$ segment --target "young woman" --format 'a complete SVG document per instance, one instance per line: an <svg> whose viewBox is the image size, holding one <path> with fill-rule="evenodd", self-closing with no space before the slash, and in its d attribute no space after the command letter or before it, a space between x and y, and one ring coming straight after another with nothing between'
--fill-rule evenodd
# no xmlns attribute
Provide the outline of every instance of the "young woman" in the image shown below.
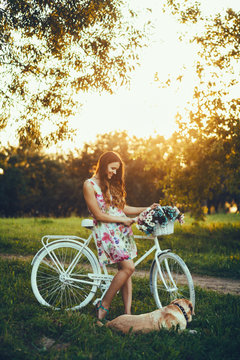
<svg viewBox="0 0 240 360"><path fill-rule="evenodd" d="M84 182L83 191L86 203L90 212L94 219L94 231L100 265L118 263L118 271L103 299L97 305L97 316L99 320L104 319L109 310L111 302L118 290L121 290L126 315L131 314L132 292L132 287L131 276L134 271L134 264L132 259L137 256L137 250L132 231L131 226L134 222L133 217L138 215L147 208L145 207L133 207L126 205L125 198L126 196L124 178L124 164L119 154L109 151L101 155L98 161L94 176ZM154 207L159 204L153 204L152 207Z"/></svg>

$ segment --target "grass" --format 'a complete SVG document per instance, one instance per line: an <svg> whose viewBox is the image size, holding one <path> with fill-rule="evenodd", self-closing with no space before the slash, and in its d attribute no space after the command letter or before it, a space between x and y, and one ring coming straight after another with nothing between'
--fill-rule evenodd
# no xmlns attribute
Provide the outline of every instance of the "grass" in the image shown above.
<svg viewBox="0 0 240 360"><path fill-rule="evenodd" d="M162 249L171 249L184 259L192 273L223 277L240 278L240 214L222 214L208 216L205 222L196 222L186 215L186 223L182 226L176 224L174 234L162 237L160 243ZM0 249L1 253L23 255L34 255L42 246L40 241L41 237L47 234L62 235L74 235L85 238L91 233L87 230L81 227L81 218L72 217L70 218L28 218L6 219L0 219ZM138 254L142 255L146 250L152 246L152 240L137 240ZM149 269L153 256L152 254L140 267ZM134 232L139 235L140 233L134 226ZM90 247L95 251L93 242Z"/></svg>
<svg viewBox="0 0 240 360"><path fill-rule="evenodd" d="M197 334L192 334L187 331L180 334L175 331L169 331L163 330L146 334L124 334L113 332L109 329L96 327L94 309L91 304L81 311L71 312L54 311L38 304L31 290L30 281L31 266L29 261L9 260L0 260L0 273L5 275L0 279L0 296L1 300L0 315L0 349L1 359L10 360L23 360L88 359L159 359L167 359L171 360L182 359L200 359L229 360L238 359L240 343L239 333L240 329L239 321L240 315L240 297L229 295L221 295L215 292L206 292L199 288L196 289L197 304L195 310L196 314L188 329L197 330ZM145 279L135 279L133 291L133 313L138 314L154 310L155 306L150 291L146 291ZM123 309L121 299L117 295L112 304L110 315L112 319L121 314Z"/></svg>
<svg viewBox="0 0 240 360"><path fill-rule="evenodd" d="M72 218L8 218L0 219L0 250L2 253L26 255L33 255L38 251L41 246L41 238L45 235L73 235L86 238L89 234L89 231L81 227L81 218L76 218L72 217Z"/></svg>
<svg viewBox="0 0 240 360"><path fill-rule="evenodd" d="M134 359L199 360L234 360L239 358L240 334L240 296L224 295L196 287L196 314L189 326L189 330L197 330L195 334L185 331L181 333L163 330L146 334L124 334L113 332L105 327L100 328L96 325L94 307L90 304L82 310L74 312L54 311L39 304L32 293L30 281L31 273L31 265L28 257L25 261L0 258L0 297L1 301L0 312L0 359L10 360L101 359ZM239 278L240 248L239 236L240 230L239 215L211 216L204 222L197 223L187 216L184 226L177 225L174 234L161 238L161 248L170 248L184 258L191 272ZM41 246L40 238L47 234L78 235L86 238L90 232L81 227L81 219L77 218L55 219L29 218L19 219L0 219L0 251L6 254L23 255L33 255ZM147 280L134 277L133 286L133 314L148 313L156 308ZM110 317L114 318L124 312L120 295L114 298L111 308ZM150 240L140 240L137 245L141 255L151 244ZM143 266L148 268L151 260L147 260ZM139 233L135 227L134 232Z"/></svg>

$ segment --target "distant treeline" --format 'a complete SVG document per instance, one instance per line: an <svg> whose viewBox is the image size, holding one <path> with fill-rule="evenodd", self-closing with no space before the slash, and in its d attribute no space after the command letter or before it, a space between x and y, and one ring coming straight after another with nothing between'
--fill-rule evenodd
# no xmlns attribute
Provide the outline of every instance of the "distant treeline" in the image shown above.
<svg viewBox="0 0 240 360"><path fill-rule="evenodd" d="M73 214L80 215L88 214L82 191L83 183L86 179L92 176L94 165L96 165L98 158L103 151L116 148L116 144L101 143L101 140L91 147L85 146L83 150L77 155L72 155L52 157L36 150L11 147L3 150L0 154L0 166L3 170L3 174L0 177L0 216L12 217L25 215L30 216L68 216ZM161 189L155 186L154 179L151 175L152 169L146 170L146 162L139 158L132 160L128 151L123 147L127 145L127 141L122 138L121 143L117 148L124 160L126 168L126 180L127 200L130 205L150 205L152 202L157 201L163 196Z"/></svg>
<svg viewBox="0 0 240 360"><path fill-rule="evenodd" d="M51 156L38 149L19 147L10 147L0 150L0 166L1 170L0 179L0 216L10 217L25 216L54 216L87 215L87 210L82 191L83 183L86 179L92 176L93 169L101 153L107 150L113 150L119 152L123 159L126 169L126 178L127 204L134 206L146 206L157 201L164 203L179 203L184 211L189 210L197 217L201 212L195 205L194 200L186 196L179 199L176 194L176 187L179 183L180 192L185 181L180 172L175 174L170 172L175 158L173 147L174 139L166 140L160 136L147 139L129 138L125 132L116 132L98 136L95 143L85 144L83 148L74 154ZM211 200L205 197L205 189L198 195L201 200L199 207L207 204L209 208L214 205L216 209L227 200L231 201L233 196L225 191L223 186L223 192L211 193ZM193 190L189 188L189 178L185 191L189 195Z"/></svg>

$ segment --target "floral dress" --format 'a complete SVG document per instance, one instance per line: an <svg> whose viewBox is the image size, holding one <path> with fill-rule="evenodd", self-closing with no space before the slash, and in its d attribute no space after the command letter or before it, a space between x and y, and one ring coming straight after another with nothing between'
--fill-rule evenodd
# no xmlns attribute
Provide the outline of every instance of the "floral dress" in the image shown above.
<svg viewBox="0 0 240 360"><path fill-rule="evenodd" d="M132 228L119 223L111 223L101 222L94 219L94 226L93 233L98 253L99 261L101 266L108 264L117 263L126 260L132 259L137 256L137 250L133 235ZM95 183L93 179L87 179L92 184L94 189L97 202L102 212L106 213L113 216L118 216L126 217L122 209L113 206L107 207L100 187Z"/></svg>

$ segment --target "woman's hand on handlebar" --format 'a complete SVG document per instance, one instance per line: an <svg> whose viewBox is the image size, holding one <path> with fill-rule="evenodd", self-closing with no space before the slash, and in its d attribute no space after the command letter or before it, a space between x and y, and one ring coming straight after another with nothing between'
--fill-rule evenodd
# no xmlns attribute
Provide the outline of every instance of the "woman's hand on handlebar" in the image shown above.
<svg viewBox="0 0 240 360"><path fill-rule="evenodd" d="M149 207L152 209L157 208L155 207L159 206L159 203L154 203Z"/></svg>

